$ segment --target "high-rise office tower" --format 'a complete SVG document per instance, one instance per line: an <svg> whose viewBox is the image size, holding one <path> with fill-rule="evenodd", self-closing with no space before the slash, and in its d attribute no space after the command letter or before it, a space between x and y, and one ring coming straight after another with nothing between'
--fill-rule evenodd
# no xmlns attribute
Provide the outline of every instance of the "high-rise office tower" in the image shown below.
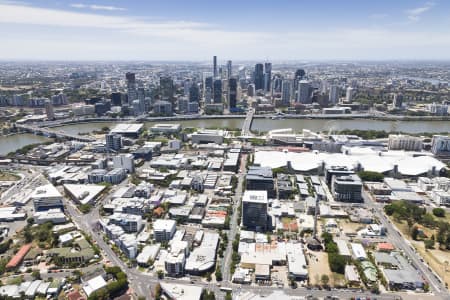
<svg viewBox="0 0 450 300"><path fill-rule="evenodd" d="M336 85L334 84L330 86L329 97L329 103L333 105L334 105L338 102L339 98L339 87Z"/></svg>
<svg viewBox="0 0 450 300"><path fill-rule="evenodd" d="M215 79L218 75L217 62L217 56L213 56L213 75Z"/></svg>
<svg viewBox="0 0 450 300"><path fill-rule="evenodd" d="M221 79L215 79L213 85L213 99L214 103L222 103L222 83Z"/></svg>
<svg viewBox="0 0 450 300"><path fill-rule="evenodd" d="M136 73L127 72L126 75L127 85L128 103L131 103L132 101L137 99L136 83L135 74Z"/></svg>
<svg viewBox="0 0 450 300"><path fill-rule="evenodd" d="M287 79L286 79L282 81L282 96L281 101L283 106L288 106L290 105L291 97L292 85L292 81Z"/></svg>
<svg viewBox="0 0 450 300"><path fill-rule="evenodd" d="M192 85L192 81L190 79L186 79L184 82L183 88L184 90L184 96L189 96L189 92L190 88Z"/></svg>
<svg viewBox="0 0 450 300"><path fill-rule="evenodd" d="M264 75L264 89L266 92L270 92L271 88L271 83L272 77L271 79L272 64L268 62L264 65L265 72Z"/></svg>
<svg viewBox="0 0 450 300"><path fill-rule="evenodd" d="M228 101L229 109L231 110L236 108L237 98L237 80L235 77L231 77L229 80L228 87Z"/></svg>
<svg viewBox="0 0 450 300"><path fill-rule="evenodd" d="M264 89L264 68L263 64L259 63L255 65L254 76L255 91L256 90L260 90Z"/></svg>
<svg viewBox="0 0 450 300"><path fill-rule="evenodd" d="M161 77L160 78L160 89L161 99L172 103L174 99L174 84L172 78L169 76L163 76Z"/></svg>
<svg viewBox="0 0 450 300"><path fill-rule="evenodd" d="M393 103L392 104L393 108L400 108L402 107L403 99L403 95L401 94L395 94L393 99Z"/></svg>
<svg viewBox="0 0 450 300"><path fill-rule="evenodd" d="M282 91L282 83L283 81L281 77L280 76L276 76L273 81L272 83L273 85L272 90L276 93L281 93Z"/></svg>
<svg viewBox="0 0 450 300"><path fill-rule="evenodd" d="M297 98L297 102L304 104L309 104L311 103L310 86L309 82L305 80L301 80L298 85L298 91Z"/></svg>
<svg viewBox="0 0 450 300"><path fill-rule="evenodd" d="M294 90L298 90L298 85L301 80L303 80L306 74L306 72L302 69L297 69L294 76Z"/></svg>
<svg viewBox="0 0 450 300"><path fill-rule="evenodd" d="M229 60L227 62L227 78L231 78L232 76L232 62L233 61Z"/></svg>
<svg viewBox="0 0 450 300"><path fill-rule="evenodd" d="M353 99L353 93L354 91L352 87L348 87L346 90L346 102L351 103Z"/></svg>
<svg viewBox="0 0 450 300"><path fill-rule="evenodd" d="M111 98L111 102L112 106L121 106L122 104L122 94L119 92L112 92L110 98Z"/></svg>
<svg viewBox="0 0 450 300"><path fill-rule="evenodd" d="M145 94L146 92L144 88L143 87L139 87L137 91L139 104L139 115L140 115L146 112L145 109L146 108L145 101Z"/></svg>
<svg viewBox="0 0 450 300"><path fill-rule="evenodd" d="M44 104L45 108L46 115L48 120L54 120L55 118L55 116L52 102L48 99L46 99Z"/></svg>
<svg viewBox="0 0 450 300"><path fill-rule="evenodd" d="M303 80L305 75L307 74L305 73L304 69L297 69L295 73L295 78L299 80Z"/></svg>
<svg viewBox="0 0 450 300"><path fill-rule="evenodd" d="M200 100L200 90L198 84L195 82L190 86L189 91L189 102L197 102L197 104Z"/></svg>
<svg viewBox="0 0 450 300"><path fill-rule="evenodd" d="M267 191L263 190L247 190L244 194L242 200L242 224L244 228L257 231L265 232L269 226L268 225L268 216L267 212L268 206Z"/></svg>

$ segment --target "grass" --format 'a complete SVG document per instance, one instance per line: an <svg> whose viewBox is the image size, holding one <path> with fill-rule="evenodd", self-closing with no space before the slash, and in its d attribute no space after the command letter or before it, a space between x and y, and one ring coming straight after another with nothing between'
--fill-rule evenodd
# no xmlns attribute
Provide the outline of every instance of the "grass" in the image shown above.
<svg viewBox="0 0 450 300"><path fill-rule="evenodd" d="M20 176L17 175L13 173L8 172L0 171L0 181L16 181L20 180Z"/></svg>
<svg viewBox="0 0 450 300"><path fill-rule="evenodd" d="M411 243L417 250L424 259L430 266L446 283L450 285L450 266L446 273L443 267L445 261L450 262L450 252L438 249L436 244L434 249L426 250L424 244L421 240L417 241L412 240L410 236L409 230L409 226L404 222L400 223L395 221L391 218L392 221L402 233L404 237L408 239ZM430 237L435 231L425 227L421 226L425 233ZM446 214L446 219L449 220L450 218L450 214ZM439 260L437 256L442 257ZM444 219L435 217L437 219Z"/></svg>

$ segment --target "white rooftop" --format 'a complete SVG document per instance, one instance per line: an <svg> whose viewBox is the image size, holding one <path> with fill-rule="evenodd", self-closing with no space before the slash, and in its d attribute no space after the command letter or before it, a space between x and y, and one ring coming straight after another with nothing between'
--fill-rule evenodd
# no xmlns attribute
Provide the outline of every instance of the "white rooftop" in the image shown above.
<svg viewBox="0 0 450 300"><path fill-rule="evenodd" d="M62 198L62 196L60 192L51 184L47 184L36 188L31 195L31 199L50 198Z"/></svg>
<svg viewBox="0 0 450 300"><path fill-rule="evenodd" d="M75 199L74 199L82 204L85 204L89 203L107 187L102 185L86 184L65 184L64 187Z"/></svg>
<svg viewBox="0 0 450 300"><path fill-rule="evenodd" d="M111 133L125 134L128 133L138 133L141 129L143 126L143 124L127 124L123 123L125 124L119 124L111 130Z"/></svg>
<svg viewBox="0 0 450 300"><path fill-rule="evenodd" d="M107 284L103 277L100 275L98 276L93 278L83 284L83 289L87 296L89 297L92 293L101 288L105 287Z"/></svg>
<svg viewBox="0 0 450 300"><path fill-rule="evenodd" d="M199 300L201 297L202 292L203 288L199 286L191 285L173 284L169 283L161 282L161 287L164 292L168 295L170 299L179 300Z"/></svg>
<svg viewBox="0 0 450 300"><path fill-rule="evenodd" d="M245 202L263 203L267 203L268 202L267 195L267 191L262 191L248 190L244 192L244 193L242 201Z"/></svg>
<svg viewBox="0 0 450 300"><path fill-rule="evenodd" d="M418 152L392 151L381 152L365 147L351 147L347 154L340 153L306 152L299 153L283 151L256 151L255 156L254 163L265 167L276 168L286 166L289 161L293 169L297 171L309 171L319 167L324 163L327 166L345 166L351 169L355 169L360 164L364 170L384 173L393 170L395 165L398 165L398 170L402 175L415 176L428 172L434 168L438 171L446 166L443 163L432 156L421 153L421 156L414 156Z"/></svg>

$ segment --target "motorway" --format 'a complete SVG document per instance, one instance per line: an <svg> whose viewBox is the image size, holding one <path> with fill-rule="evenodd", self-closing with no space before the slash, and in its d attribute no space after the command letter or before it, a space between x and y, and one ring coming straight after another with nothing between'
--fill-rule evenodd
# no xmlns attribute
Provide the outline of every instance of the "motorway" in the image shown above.
<svg viewBox="0 0 450 300"><path fill-rule="evenodd" d="M440 299L450 299L448 291L433 271L423 264L423 260L413 247L406 240L406 239L384 213L383 204L377 203L369 196L365 190L363 190L363 196L365 204L372 210L381 223L387 230L387 239L397 248L403 250L405 255L409 258L414 267L418 270L419 274L430 284L430 291L432 291L434 295L440 297Z"/></svg>

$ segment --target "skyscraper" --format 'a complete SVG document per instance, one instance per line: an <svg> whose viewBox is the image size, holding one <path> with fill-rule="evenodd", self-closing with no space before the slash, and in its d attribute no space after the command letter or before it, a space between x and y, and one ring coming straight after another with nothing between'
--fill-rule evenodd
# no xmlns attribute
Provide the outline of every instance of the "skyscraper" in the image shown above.
<svg viewBox="0 0 450 300"><path fill-rule="evenodd" d="M255 90L259 90L264 89L264 68L263 64L259 63L255 65L254 78Z"/></svg>
<svg viewBox="0 0 450 300"><path fill-rule="evenodd" d="M160 87L161 99L166 101L173 102L174 94L174 84L172 78L169 76L164 76L160 77Z"/></svg>
<svg viewBox="0 0 450 300"><path fill-rule="evenodd" d="M131 103L132 101L137 99L136 82L135 77L135 73L127 72L126 75L127 85L128 103Z"/></svg>
<svg viewBox="0 0 450 300"><path fill-rule="evenodd" d="M265 232L268 227L268 222L267 207L268 209L267 191L263 190L247 190L244 194L242 200L242 224L244 228L257 231Z"/></svg>
<svg viewBox="0 0 450 300"><path fill-rule="evenodd" d="M197 83L195 82L190 86L189 91L189 102L197 102L197 104L200 100L200 91Z"/></svg>
<svg viewBox="0 0 450 300"><path fill-rule="evenodd" d="M229 80L228 87L228 101L229 109L231 110L236 108L237 98L237 80L235 77L231 77Z"/></svg>
<svg viewBox="0 0 450 300"><path fill-rule="evenodd" d="M295 73L294 80L294 90L298 90L298 85L301 80L303 80L306 74L306 72L302 69L297 69Z"/></svg>
<svg viewBox="0 0 450 300"><path fill-rule="evenodd" d="M393 103L392 104L393 108L400 108L402 107L403 99L403 95L399 93L400 94L395 94L393 99Z"/></svg>
<svg viewBox="0 0 450 300"><path fill-rule="evenodd" d="M46 115L48 120L54 120L55 118L53 106L52 102L48 99L46 99L44 104L45 108Z"/></svg>
<svg viewBox="0 0 450 300"><path fill-rule="evenodd" d="M265 70L264 77L264 89L266 92L270 92L271 88L271 78L272 64L268 62L264 65Z"/></svg>
<svg viewBox="0 0 450 300"><path fill-rule="evenodd" d="M305 80L301 80L298 85L298 91L297 98L297 102L304 104L309 104L311 103L310 90L310 86L309 82Z"/></svg>
<svg viewBox="0 0 450 300"><path fill-rule="evenodd" d="M216 103L222 103L222 83L221 79L215 79L213 85L213 102Z"/></svg>
<svg viewBox="0 0 450 300"><path fill-rule="evenodd" d="M281 101L283 106L288 106L290 105L291 97L292 85L292 81L287 79L286 79L282 81L282 96Z"/></svg>
<svg viewBox="0 0 450 300"><path fill-rule="evenodd" d="M227 77L228 79L232 77L232 62L233 61L229 60L227 62Z"/></svg>
<svg viewBox="0 0 450 300"><path fill-rule="evenodd" d="M333 105L334 105L338 102L339 98L339 87L336 85L334 84L330 86L329 97L329 103Z"/></svg>
<svg viewBox="0 0 450 300"><path fill-rule="evenodd" d="M218 75L217 62L217 56L213 56L213 75L215 79Z"/></svg>
<svg viewBox="0 0 450 300"><path fill-rule="evenodd" d="M350 103L351 101L352 103L353 97L353 89L352 87L348 87L346 90L346 102Z"/></svg>
<svg viewBox="0 0 450 300"><path fill-rule="evenodd" d="M122 104L122 94L119 92L114 92L112 93L111 94L111 98L110 96L111 100L112 106L121 106Z"/></svg>

